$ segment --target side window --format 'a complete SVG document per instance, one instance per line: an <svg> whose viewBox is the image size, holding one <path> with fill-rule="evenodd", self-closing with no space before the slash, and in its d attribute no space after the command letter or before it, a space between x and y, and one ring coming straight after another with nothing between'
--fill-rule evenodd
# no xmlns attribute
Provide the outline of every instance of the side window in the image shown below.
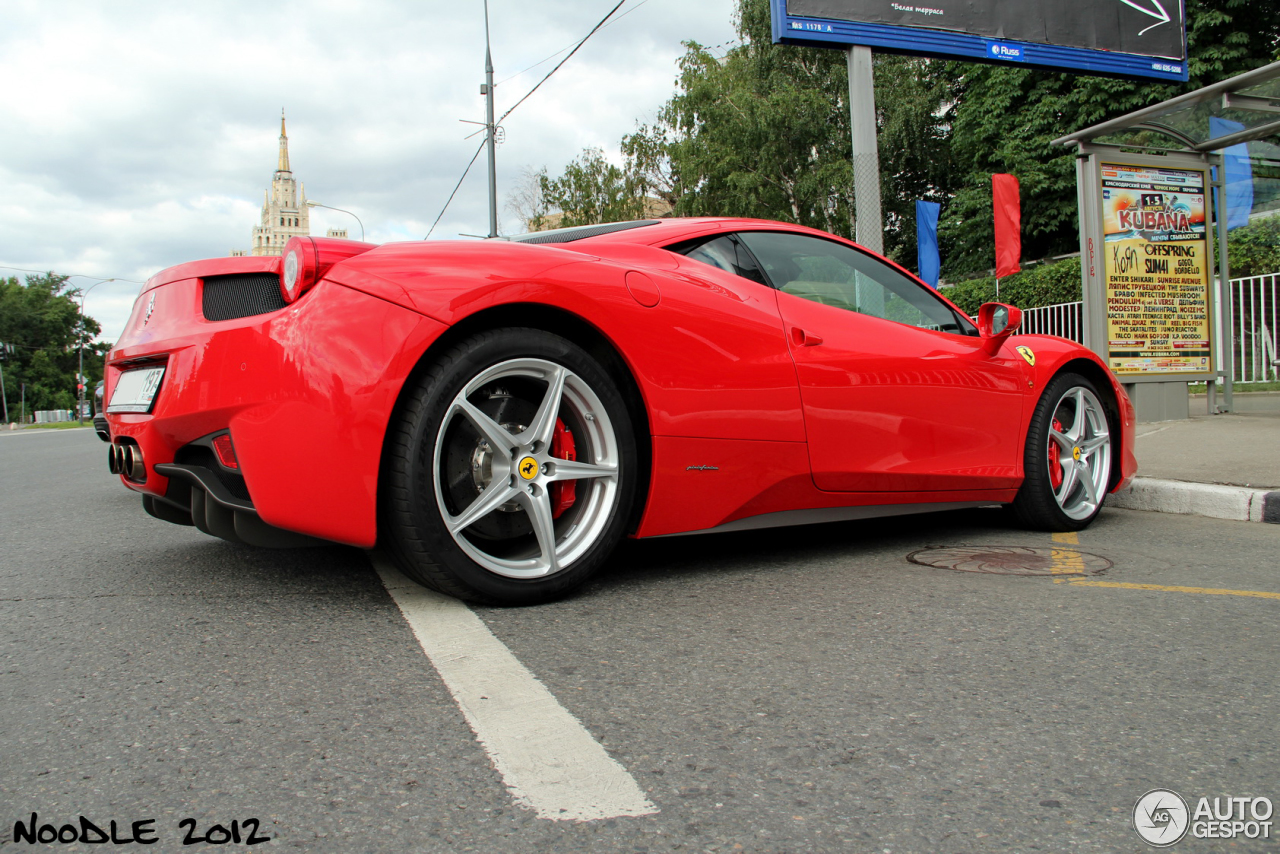
<svg viewBox="0 0 1280 854"><path fill-rule="evenodd" d="M668 250L689 258L761 284L769 286L751 255L742 245L739 239L733 235L719 235L709 239L703 238L668 247Z"/></svg>
<svg viewBox="0 0 1280 854"><path fill-rule="evenodd" d="M759 260L772 284L781 291L827 305L917 327L960 334L975 334L974 327L924 287L892 267L862 252L836 242L798 234L778 232L742 232L738 236Z"/></svg>

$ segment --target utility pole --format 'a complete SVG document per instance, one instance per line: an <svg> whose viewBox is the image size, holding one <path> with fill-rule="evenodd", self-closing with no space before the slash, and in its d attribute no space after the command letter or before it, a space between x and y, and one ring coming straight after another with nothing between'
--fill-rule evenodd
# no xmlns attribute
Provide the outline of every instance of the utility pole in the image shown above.
<svg viewBox="0 0 1280 854"><path fill-rule="evenodd" d="M864 46L853 46L848 49L847 55L855 200L855 238L856 242L878 253L883 253L883 230L872 58L872 48Z"/></svg>
<svg viewBox="0 0 1280 854"><path fill-rule="evenodd" d="M491 60L487 0L484 3L486 46L485 69L485 82L481 89L481 93L486 96L486 120L488 167L489 208L489 239L498 237L497 218L496 167L493 66Z"/></svg>
<svg viewBox="0 0 1280 854"><path fill-rule="evenodd" d="M3 373L2 365L0 365L0 401L3 401L3 421L8 424L9 418L7 407L7 395L4 388ZM2 348L6 345L0 344L0 348Z"/></svg>
<svg viewBox="0 0 1280 854"><path fill-rule="evenodd" d="M79 364L77 377L78 389L78 405L77 416L80 423L84 423L85 390L86 378L83 372L84 340L84 302L89 291L101 284L116 281L114 277L96 282L80 293L80 335L78 340Z"/></svg>

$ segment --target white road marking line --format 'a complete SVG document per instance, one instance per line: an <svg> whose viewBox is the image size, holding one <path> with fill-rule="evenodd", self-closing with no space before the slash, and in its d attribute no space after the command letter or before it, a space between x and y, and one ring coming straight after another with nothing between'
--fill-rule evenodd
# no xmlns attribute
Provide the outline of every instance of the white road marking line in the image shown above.
<svg viewBox="0 0 1280 854"><path fill-rule="evenodd" d="M423 588L406 578L383 557L371 553L371 560L423 649L445 683L515 800L544 819L580 821L654 814L658 811L624 767L615 760L465 604Z"/></svg>

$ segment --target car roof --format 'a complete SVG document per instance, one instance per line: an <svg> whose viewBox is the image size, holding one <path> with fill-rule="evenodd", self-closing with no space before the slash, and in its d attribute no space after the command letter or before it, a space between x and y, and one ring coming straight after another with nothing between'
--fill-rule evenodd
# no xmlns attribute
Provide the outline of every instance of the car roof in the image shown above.
<svg viewBox="0 0 1280 854"><path fill-rule="evenodd" d="M651 245L663 245L721 231L748 230L784 230L829 237L827 233L790 223L761 219L718 217L673 217L671 218L640 220L570 227L520 235L509 238L512 242L542 244L584 243L594 245L605 243L621 243Z"/></svg>

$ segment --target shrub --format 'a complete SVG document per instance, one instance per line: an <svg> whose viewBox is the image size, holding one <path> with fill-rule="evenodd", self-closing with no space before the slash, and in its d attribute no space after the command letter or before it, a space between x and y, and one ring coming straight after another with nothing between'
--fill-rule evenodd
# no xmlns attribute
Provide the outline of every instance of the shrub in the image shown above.
<svg viewBox="0 0 1280 854"><path fill-rule="evenodd" d="M981 303L998 301L1026 309L1061 303L1079 301L1081 297L1081 271L1079 258L1070 258L1065 260L1044 263L1029 267L1016 274L1001 279L999 298L996 297L995 277L989 276L966 280L944 290L944 294L970 315L976 315Z"/></svg>

